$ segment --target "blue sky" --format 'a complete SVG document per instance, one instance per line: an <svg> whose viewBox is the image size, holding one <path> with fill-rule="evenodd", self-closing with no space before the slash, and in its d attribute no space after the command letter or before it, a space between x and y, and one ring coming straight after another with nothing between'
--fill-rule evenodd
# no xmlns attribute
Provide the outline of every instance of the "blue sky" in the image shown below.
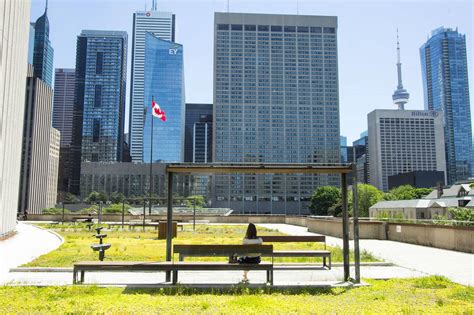
<svg viewBox="0 0 474 315"><path fill-rule="evenodd" d="M419 1L375 1L255 0L232 0L230 4L230 12L292 14L311 15L333 15L338 17L338 42L341 134L347 136L349 142L358 138L360 133L367 128L367 115L371 110L397 108L392 103L391 96L396 86L396 31L398 27L400 36L404 87L410 92L410 102L406 105L406 109L423 109L423 96L419 48L427 39L430 31L440 26L458 28L461 33L466 34L467 42L471 96L473 89L472 66L474 5L471 0ZM175 12L177 26L176 41L184 45L185 62L186 102L213 102L213 12L227 12L227 0L158 0L158 10ZM50 39L55 50L54 67L74 67L76 38L82 29L120 30L129 33L129 58L132 38L132 15L134 11L151 7L151 0L49 0ZM45 0L32 0L31 22L43 13ZM128 72L131 64L129 59Z"/></svg>

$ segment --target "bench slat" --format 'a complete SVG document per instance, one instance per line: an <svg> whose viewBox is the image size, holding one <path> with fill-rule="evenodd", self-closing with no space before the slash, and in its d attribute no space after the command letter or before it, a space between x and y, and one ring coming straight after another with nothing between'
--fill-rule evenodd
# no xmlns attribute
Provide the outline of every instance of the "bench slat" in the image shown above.
<svg viewBox="0 0 474 315"><path fill-rule="evenodd" d="M280 235L268 235L266 236L260 236L264 242L325 242L327 237L319 235L309 236L302 236Z"/></svg>
<svg viewBox="0 0 474 315"><path fill-rule="evenodd" d="M200 254L204 256L220 256L218 255L226 256L230 256L235 254L242 255L254 253L269 254L273 253L273 245L230 245L226 244L220 245L198 245L176 244L173 248L173 252L177 254L190 255L198 255Z"/></svg>

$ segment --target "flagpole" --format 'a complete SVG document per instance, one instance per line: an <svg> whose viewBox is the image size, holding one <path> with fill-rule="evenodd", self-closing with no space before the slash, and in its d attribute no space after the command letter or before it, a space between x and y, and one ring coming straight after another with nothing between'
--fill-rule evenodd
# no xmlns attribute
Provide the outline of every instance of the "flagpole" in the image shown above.
<svg viewBox="0 0 474 315"><path fill-rule="evenodd" d="M150 140L151 138L150 149L150 180L149 199L149 215L151 215L152 205L152 199L151 201L152 195L153 179L152 175L153 155L153 133L154 135L153 124L154 119L153 110L154 110L153 105L154 98L152 95L152 110L150 111L151 113L151 135Z"/></svg>

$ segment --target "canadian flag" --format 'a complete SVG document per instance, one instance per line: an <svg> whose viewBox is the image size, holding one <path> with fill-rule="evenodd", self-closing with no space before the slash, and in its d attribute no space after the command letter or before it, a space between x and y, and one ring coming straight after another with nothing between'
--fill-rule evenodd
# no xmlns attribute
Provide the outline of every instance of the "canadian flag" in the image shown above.
<svg viewBox="0 0 474 315"><path fill-rule="evenodd" d="M166 118L165 113L160 107L153 99L152 102L152 112L153 116L154 116L162 120L162 121L166 121Z"/></svg>

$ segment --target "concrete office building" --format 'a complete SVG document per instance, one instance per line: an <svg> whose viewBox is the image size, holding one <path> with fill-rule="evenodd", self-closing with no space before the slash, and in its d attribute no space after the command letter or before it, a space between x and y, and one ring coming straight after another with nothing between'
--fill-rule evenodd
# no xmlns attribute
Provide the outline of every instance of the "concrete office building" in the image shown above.
<svg viewBox="0 0 474 315"><path fill-rule="evenodd" d="M71 146L72 164L72 173L70 187L70 193L79 194L80 167L82 161L93 161L114 162L122 160L124 137L124 123L126 91L127 33L119 31L83 30L77 39L74 107L73 126L73 140Z"/></svg>
<svg viewBox="0 0 474 315"><path fill-rule="evenodd" d="M54 87L53 114L52 123L53 127L60 131L61 135L58 183L58 189L65 192L70 190L70 181L72 174L71 151L73 124L74 103L75 83L75 69L56 68L55 71Z"/></svg>
<svg viewBox="0 0 474 315"><path fill-rule="evenodd" d="M54 203L48 203L48 186L52 185L57 188L57 172L50 170L50 152L52 116L52 103L53 93L52 88L39 78L35 77L31 64L27 78L26 95L23 129L23 138L20 179L20 188L18 212L23 213L38 214L42 213L42 209L54 206ZM53 133L53 145L59 136ZM55 184L51 184L54 180ZM52 167L55 167L53 162Z"/></svg>
<svg viewBox="0 0 474 315"><path fill-rule="evenodd" d="M426 43L422 45L420 49L425 105L425 109L440 111L444 112L445 146L448 184L452 184L458 181L467 179L471 175L472 159L472 132L468 74L468 69L466 45L466 36L453 29L441 27L432 32L431 36Z"/></svg>
<svg viewBox="0 0 474 315"><path fill-rule="evenodd" d="M47 199L46 203L48 207L53 207L57 203L58 187L58 174L59 170L60 148L60 143L61 135L60 131L54 128L51 128L50 131L49 155L48 164L48 170Z"/></svg>
<svg viewBox="0 0 474 315"><path fill-rule="evenodd" d="M145 104L146 108L145 113L143 131L143 161L149 163L150 161L157 162L183 162L184 158L185 93L184 86L184 57L182 45L161 39L150 33L146 33L145 58ZM157 102L166 115L166 121L162 121L152 115L152 98Z"/></svg>
<svg viewBox="0 0 474 315"><path fill-rule="evenodd" d="M52 87L53 81L53 66L54 50L49 39L49 27L50 29L49 20L47 14L48 4L47 0L46 3L44 14L38 18L34 24L33 64L34 76L40 79L44 82L49 86Z"/></svg>
<svg viewBox="0 0 474 315"><path fill-rule="evenodd" d="M207 163L212 162L212 140L213 110L212 104L204 104L186 103L185 120L185 141L184 162L203 163Z"/></svg>
<svg viewBox="0 0 474 315"><path fill-rule="evenodd" d="M93 191L103 192L109 195L113 192L123 193L127 197L149 197L150 173L150 164L146 163L137 163L109 162L105 163L99 162L84 162L81 168L81 194L84 199ZM166 197L167 186L166 163L153 163L152 167L153 175L153 193L161 197ZM179 195L184 197L196 194L194 181L193 176L187 175L178 175L174 182L174 191ZM205 187L199 190L206 191Z"/></svg>
<svg viewBox="0 0 474 315"><path fill-rule="evenodd" d="M163 12L157 11L156 1L153 1L152 10L148 11L138 11L133 14L132 60L131 79L129 133L129 144L131 153L132 161L139 162L143 162L143 139L144 117L144 105L149 103L145 99L145 34L148 32L159 38L170 41L175 41L175 15L170 12Z"/></svg>
<svg viewBox="0 0 474 315"><path fill-rule="evenodd" d="M337 38L337 18L329 16L282 15L262 14L215 13L214 36L214 119L213 158L215 162L331 163L340 162ZM338 176L288 175L271 174L265 175L216 175L215 186L215 206L232 208L237 212L255 213L296 214L308 212L309 197L318 185L340 185Z"/></svg>
<svg viewBox="0 0 474 315"><path fill-rule="evenodd" d="M368 131L370 184L384 191L388 191L388 176L414 171L439 171L446 172L446 165L445 161L443 116L442 112L418 110L375 110L368 114Z"/></svg>
<svg viewBox="0 0 474 315"><path fill-rule="evenodd" d="M0 10L0 46L2 52L0 56L0 101L0 155L0 238L10 234L16 229L16 223L20 182L19 177L21 166L23 121L24 117L25 92L27 69L28 46L30 11L31 2L27 0L23 1L7 0L2 2L2 10Z"/></svg>

